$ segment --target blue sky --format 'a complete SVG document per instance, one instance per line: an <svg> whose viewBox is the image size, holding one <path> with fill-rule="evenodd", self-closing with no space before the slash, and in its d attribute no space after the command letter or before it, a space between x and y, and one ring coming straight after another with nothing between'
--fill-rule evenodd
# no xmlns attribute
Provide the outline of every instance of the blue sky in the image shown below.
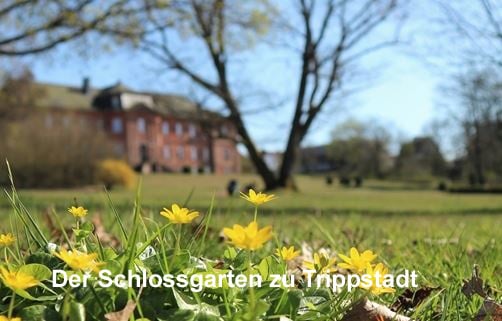
<svg viewBox="0 0 502 321"><path fill-rule="evenodd" d="M434 118L437 112L436 101L440 79L437 74L431 73L423 62L405 53L399 47L388 49L362 61L364 78L364 68L368 66L368 80L363 89L343 100L341 104L327 110L320 121L316 123L306 140L305 145L323 144L329 141L330 133L336 124L350 118L365 120L374 120L387 126L402 139L422 134L425 125ZM52 53L42 59L30 59L33 70L38 81L80 86L83 77L90 77L92 86L100 87L109 86L119 81L128 86L138 90L182 93L186 94L192 91L184 80L177 76L160 71L150 58L138 53L127 50L96 54L80 45L76 50L74 45L61 47L56 53ZM297 57L290 53L274 53L265 48L259 48L251 54L261 57L238 72L258 88L266 87L279 97L293 96L297 83L291 80L296 71ZM251 133L261 147L270 150L281 150L285 140L286 127L290 117L292 103L288 102L282 109L246 117ZM277 136L278 132L285 133ZM82 53L76 55L77 50ZM203 69L204 65L197 66ZM247 81L242 86L246 87Z"/></svg>

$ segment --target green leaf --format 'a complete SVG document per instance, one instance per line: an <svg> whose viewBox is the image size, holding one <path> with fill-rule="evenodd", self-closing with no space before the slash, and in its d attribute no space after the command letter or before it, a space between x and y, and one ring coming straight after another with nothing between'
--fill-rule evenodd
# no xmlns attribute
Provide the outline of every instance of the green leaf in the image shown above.
<svg viewBox="0 0 502 321"><path fill-rule="evenodd" d="M91 233L93 232L95 228L93 224L92 223L87 221L80 225L80 230L86 231Z"/></svg>
<svg viewBox="0 0 502 321"><path fill-rule="evenodd" d="M45 305L32 305L21 310L20 315L22 320L45 321L60 321L61 318L56 311L50 308Z"/></svg>
<svg viewBox="0 0 502 321"><path fill-rule="evenodd" d="M52 270L57 268L63 266L63 265L60 260L53 255L43 252L39 251L41 252L36 252L26 258L26 263L29 264L35 264L33 263L41 264Z"/></svg>
<svg viewBox="0 0 502 321"><path fill-rule="evenodd" d="M30 264L22 266L19 270L19 272L33 276L36 280L43 281L48 279L52 277L52 273L50 269L44 265L40 264Z"/></svg>
<svg viewBox="0 0 502 321"><path fill-rule="evenodd" d="M229 260L232 261L236 258L237 254L237 253L236 249L232 247L228 247L224 252L224 258Z"/></svg>
<svg viewBox="0 0 502 321"><path fill-rule="evenodd" d="M206 315L220 316L218 307L210 305L206 303L200 303L195 302L195 300L180 292L173 288L173 293L177 304L180 310L188 310L192 311L197 315L201 314ZM216 319L219 320L221 319Z"/></svg>
<svg viewBox="0 0 502 321"><path fill-rule="evenodd" d="M65 304L63 311L63 319L66 321L85 321L85 307L82 303L76 302L70 302L66 301Z"/></svg>

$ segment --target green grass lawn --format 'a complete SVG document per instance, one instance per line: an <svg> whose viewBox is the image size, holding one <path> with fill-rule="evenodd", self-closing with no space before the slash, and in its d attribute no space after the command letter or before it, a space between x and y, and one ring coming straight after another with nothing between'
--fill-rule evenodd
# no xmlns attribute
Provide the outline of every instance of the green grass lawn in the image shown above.
<svg viewBox="0 0 502 321"><path fill-rule="evenodd" d="M500 299L502 284L502 249L500 245L502 218L502 199L501 195L477 194L451 194L430 190L414 190L390 183L368 182L365 187L359 189L325 185L322 177L310 177L302 176L297 178L300 192L278 191L278 199L263 206L263 213L260 217L260 224L272 224L277 240L300 247L302 243L331 249L335 252L346 252L351 246L375 250L392 271L415 268L420 274L420 284L439 288L424 305L420 320L469 320L476 314L481 304L479 299L467 300L460 291L462 280L469 277L474 264L479 264L483 277L493 289L492 296ZM206 214L214 195L214 215L211 221L207 242L202 246L204 255L213 258L220 258L225 246L219 239L221 228L237 223L244 224L253 219L253 209L249 204L237 197L227 197L225 193L226 182L233 177L174 175L152 175L144 177L140 197L145 218L160 222L164 219L158 213L161 208L175 202L183 204L188 200L188 206ZM107 230L118 232L106 195L99 187L90 187L78 189L58 190L20 190L19 194L27 208L43 222L40 213L51 206L63 217L66 208L74 203L74 199L89 209L91 215L102 215ZM130 220L136 191L118 189L110 192L110 196L115 206L126 222ZM6 218L11 211L7 199L3 196L0 206L0 215ZM259 180L253 176L241 176L237 178L241 184ZM384 304L390 304L396 296L379 297ZM266 251L273 252L275 245L271 241Z"/></svg>
<svg viewBox="0 0 502 321"><path fill-rule="evenodd" d="M420 190L406 189L397 184L370 181L362 188L343 188L336 185L326 186L322 177L299 176L297 180L300 192L278 192L279 199L268 206L267 211L309 214L323 212L336 214L359 213L374 215L383 214L502 214L502 196L485 194L452 194L431 190ZM227 197L225 190L226 182L236 177L242 186L250 182L260 182L257 176L219 176L203 175L199 176L170 174L168 175L148 175L143 178L141 193L143 205L148 208L157 209L174 202L183 203L190 197L189 206L202 209L207 207L212 197L215 196L215 207L220 210L235 210L243 208L244 204L236 198ZM43 209L49 206L66 207L74 203L74 198L90 207L103 208L107 207L107 196L100 187L89 187L87 188L56 190L26 190L20 191L21 196L27 206L39 209ZM132 190L117 189L109 192L115 204L119 207L132 205L136 192ZM8 207L6 199L2 198L0 206Z"/></svg>

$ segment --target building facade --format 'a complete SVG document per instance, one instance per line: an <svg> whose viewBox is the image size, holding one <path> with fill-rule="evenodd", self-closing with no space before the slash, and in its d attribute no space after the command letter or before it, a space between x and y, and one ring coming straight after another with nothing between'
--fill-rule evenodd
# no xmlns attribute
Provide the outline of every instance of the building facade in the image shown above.
<svg viewBox="0 0 502 321"><path fill-rule="evenodd" d="M99 90L90 88L86 79L81 88L47 84L35 84L43 89L43 94L39 100L38 107L46 110L45 121L47 127L56 122L78 122L91 130L103 130L109 139L116 155L124 159L134 168L146 172L190 172L227 174L240 172L240 156L237 149L237 131L228 118L216 113L205 110L181 96L169 95L134 91L120 84Z"/></svg>

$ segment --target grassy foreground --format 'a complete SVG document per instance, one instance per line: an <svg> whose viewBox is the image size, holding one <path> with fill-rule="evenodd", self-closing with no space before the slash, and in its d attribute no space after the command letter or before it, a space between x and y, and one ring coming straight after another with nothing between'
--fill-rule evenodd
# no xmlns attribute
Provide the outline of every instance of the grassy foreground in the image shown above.
<svg viewBox="0 0 502 321"><path fill-rule="evenodd" d="M394 274L406 269L415 270L420 274L419 285L435 289L422 303L401 313L420 320L473 320L484 302L478 295L468 299L461 291L463 280L470 277L474 264L479 264L481 275L490 288L489 296L500 301L502 284L502 249L500 244L502 215L502 197L494 195L463 195L445 194L435 191L403 190L401 186L371 182L364 189L347 189L326 186L321 178L299 177L301 193L279 192L279 198L262 206L258 222L260 226L272 225L275 238L253 254L253 263L256 270L266 262L274 262L275 267L286 268L275 256L271 256L278 245L311 246L314 252L320 249L329 250L339 263L338 253L345 253L353 246L361 250L370 249L378 254L378 261L385 263ZM110 192L111 204L105 193L95 188L54 191L21 191L19 197L43 234L60 245L72 243L78 246L78 236L69 236L70 240L50 229L43 212L48 212L53 221L60 219L66 228L75 223L65 209L74 204L74 198L88 209L87 223L94 217L101 217L102 226L95 222L94 232L84 237L88 250L100 251L94 235L103 239L115 234L120 244L108 245L117 256L102 252L98 257L104 261L116 261L123 266L135 261L131 258L140 254L134 249L131 242L124 242L123 234L137 237L137 241L150 245L163 253L160 257L163 261L178 262L180 269L193 268L187 256L224 261L223 269L233 266L247 272L247 267L238 266L241 259L228 253L229 245L221 240L221 229L236 224L247 225L253 218L253 206L238 198L228 198L223 190L229 177L167 175L145 176L140 198L141 206L134 206L135 192L120 190ZM377 296L361 292L345 293L339 296L328 293L303 291L298 298L294 292L260 292L256 295L270 305L267 309L257 306L247 290L215 294L228 297L220 301L202 296L165 297L165 306L161 313L143 312L153 320L278 320L280 314L292 320L342 320L348 308L343 302L356 302L365 296L374 301L390 307L404 290L398 288L396 293ZM173 226L156 234L168 221L158 213L165 206L186 201L189 207L202 212L197 221L203 223L201 231L184 225L182 234ZM87 302L68 289L65 296L73 298L80 302L85 310L83 319L71 314L69 320L101 320L104 314L91 293L81 293ZM16 214L26 215L25 210L16 204L12 209L4 196L0 210L3 223L0 232L23 230ZM134 298L138 293L137 289L131 292L113 292L115 302L104 301L108 312L123 309L128 298ZM35 241L27 237L20 237L20 251L38 252ZM171 249L175 247L177 235L181 235L180 242L183 253L173 253ZM144 306L150 305L149 298L160 293L146 291ZM21 297L17 312L30 302L29 298ZM0 296L8 303L9 293L4 287L0 289ZM126 233L122 232L115 213L119 215L126 229ZM241 182L254 181L255 177L240 177ZM48 299L46 305L56 304L58 298ZM248 313L250 308L262 311L258 314ZM191 311L182 315L174 313L183 309ZM106 234L97 235L98 227L102 227ZM98 297L112 295L98 290ZM22 320L61 320L54 318ZM7 306L0 306L0 311L7 311ZM137 310L136 320L142 317ZM120 261L126 255L130 260ZM46 209L55 206L55 211Z"/></svg>

